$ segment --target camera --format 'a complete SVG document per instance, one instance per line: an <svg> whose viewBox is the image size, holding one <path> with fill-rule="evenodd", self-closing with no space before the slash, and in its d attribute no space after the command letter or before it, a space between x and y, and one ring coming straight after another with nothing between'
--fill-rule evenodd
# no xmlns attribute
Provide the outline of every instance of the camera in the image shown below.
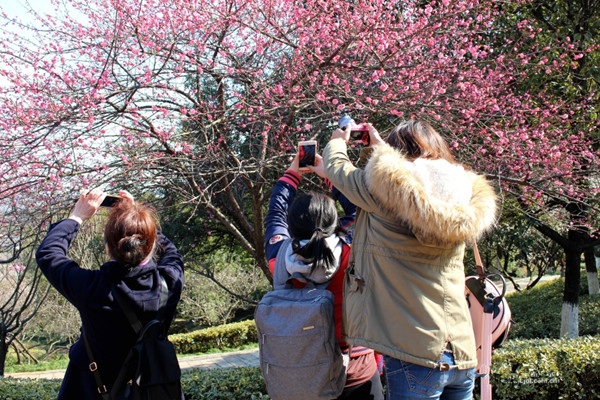
<svg viewBox="0 0 600 400"><path fill-rule="evenodd" d="M107 195L102 202L100 206L103 207L113 207L121 198L120 196L112 195Z"/></svg>
<svg viewBox="0 0 600 400"><path fill-rule="evenodd" d="M300 141L298 144L299 148L298 152L299 156L299 167L304 168L308 166L315 166L317 149L317 142L314 140L310 140L308 141Z"/></svg>
<svg viewBox="0 0 600 400"><path fill-rule="evenodd" d="M366 145L369 145L370 140L368 131L368 127L364 124L358 124L348 115L344 115L339 121L339 125L340 129L345 130L348 125L351 127L350 138L355 141L360 141Z"/></svg>

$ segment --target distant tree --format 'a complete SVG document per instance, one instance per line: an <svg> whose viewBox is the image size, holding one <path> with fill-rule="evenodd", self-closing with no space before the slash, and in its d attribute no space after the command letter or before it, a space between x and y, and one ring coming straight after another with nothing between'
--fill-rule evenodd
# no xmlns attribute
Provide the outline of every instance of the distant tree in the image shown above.
<svg viewBox="0 0 600 400"><path fill-rule="evenodd" d="M506 279L511 281L516 290L529 289L535 286L545 274L556 273L561 269L563 260L563 252L558 244L550 240L538 231L528 218L523 217L522 213L510 213L516 209L509 207L505 207L505 212L493 233L487 237L486 245L480 249L484 256L490 257L486 264L490 270L494 269L502 274ZM524 288L517 283L516 279L524 275L530 279Z"/></svg>
<svg viewBox="0 0 600 400"><path fill-rule="evenodd" d="M34 315L46 297L47 290L38 290L42 275L37 266L33 257L33 252L21 253L21 256L8 263L0 263L0 377L4 376L6 356L10 346L24 328L27 323Z"/></svg>

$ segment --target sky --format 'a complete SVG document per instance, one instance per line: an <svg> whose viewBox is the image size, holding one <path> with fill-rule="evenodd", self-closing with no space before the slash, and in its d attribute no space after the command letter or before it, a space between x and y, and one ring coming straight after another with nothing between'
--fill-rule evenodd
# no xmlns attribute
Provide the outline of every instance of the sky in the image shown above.
<svg viewBox="0 0 600 400"><path fill-rule="evenodd" d="M24 19L27 15L26 10L26 4L29 4L34 9L38 11L45 12L50 12L53 8L50 0L3 0L0 6L9 16L18 16Z"/></svg>
<svg viewBox="0 0 600 400"><path fill-rule="evenodd" d="M52 9L52 5L50 0L2 0L0 4L0 10L8 15L8 18L17 17L24 22L32 19L27 12L27 3L34 9L44 12L50 12ZM11 31L15 29L14 26L8 25L2 25L0 29ZM0 76L0 86L5 86L6 84L4 77ZM4 63L0 66L4 69Z"/></svg>

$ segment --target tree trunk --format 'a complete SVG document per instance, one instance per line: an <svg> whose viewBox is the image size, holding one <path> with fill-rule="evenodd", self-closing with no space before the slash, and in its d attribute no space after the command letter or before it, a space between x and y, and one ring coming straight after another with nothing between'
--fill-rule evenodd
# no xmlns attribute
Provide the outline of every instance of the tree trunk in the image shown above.
<svg viewBox="0 0 600 400"><path fill-rule="evenodd" d="M600 290L599 286L598 275L598 269L600 265L600 252L597 252L594 247L593 255L592 259L594 260L593 264L593 268L590 268L589 264L586 257L586 267L588 283L588 290L590 295L594 295L598 294Z"/></svg>
<svg viewBox="0 0 600 400"><path fill-rule="evenodd" d="M8 350L7 337L7 329L4 323L0 321L0 378L4 378L5 368L5 363Z"/></svg>
<svg viewBox="0 0 600 400"><path fill-rule="evenodd" d="M578 304L571 304L563 301L562 310L561 325L560 338L574 338L578 337L579 333L578 326Z"/></svg>
<svg viewBox="0 0 600 400"><path fill-rule="evenodd" d="M581 250L572 247L570 248L565 248L566 261L565 276L565 287L563 297L563 302L561 324L561 337L573 338L579 336L578 327L578 309L580 285L580 270ZM577 232L569 231L570 236L577 236Z"/></svg>
<svg viewBox="0 0 600 400"><path fill-rule="evenodd" d="M597 270L593 272L588 271L587 274L588 283L589 295L597 295L599 292L599 286L598 275Z"/></svg>

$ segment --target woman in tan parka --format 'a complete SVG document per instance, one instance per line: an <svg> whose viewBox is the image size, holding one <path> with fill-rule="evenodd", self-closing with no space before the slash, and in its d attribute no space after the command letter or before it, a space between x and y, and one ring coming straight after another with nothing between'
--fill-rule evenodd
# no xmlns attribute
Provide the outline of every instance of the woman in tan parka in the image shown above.
<svg viewBox="0 0 600 400"><path fill-rule="evenodd" d="M358 206L354 240L345 279L342 336L349 344L371 348L385 356L387 399L472 399L476 361L475 343L468 308L464 296L465 278L463 261L465 244L478 239L495 221L496 197L492 188L483 176L467 171L454 160L444 139L427 123L413 120L398 125L384 142L374 128L367 123L372 153L364 170L354 167L348 157L346 144L350 137L350 128L335 131L324 151L325 175L351 201Z"/></svg>

